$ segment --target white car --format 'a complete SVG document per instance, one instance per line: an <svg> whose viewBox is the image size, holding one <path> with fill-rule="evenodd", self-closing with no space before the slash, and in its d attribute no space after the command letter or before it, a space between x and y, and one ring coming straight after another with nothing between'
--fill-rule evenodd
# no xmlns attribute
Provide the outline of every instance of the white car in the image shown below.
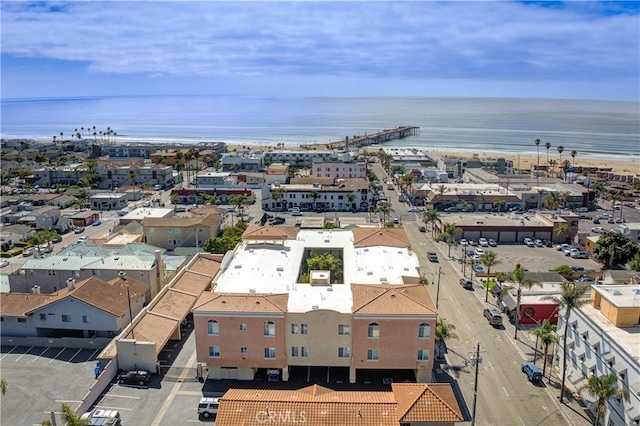
<svg viewBox="0 0 640 426"><path fill-rule="evenodd" d="M491 247L495 247L497 246L497 242L493 239L489 239L489 246Z"/></svg>
<svg viewBox="0 0 640 426"><path fill-rule="evenodd" d="M468 244L466 239L461 239L460 241L460 245L465 246Z"/></svg>
<svg viewBox="0 0 640 426"><path fill-rule="evenodd" d="M535 245L534 241L529 238L525 238L523 243L529 247L535 247Z"/></svg>
<svg viewBox="0 0 640 426"><path fill-rule="evenodd" d="M79 243L83 243L87 241L88 239L88 237L86 236L82 236L78 238L77 242Z"/></svg>
<svg viewBox="0 0 640 426"><path fill-rule="evenodd" d="M592 229L591 227L591 232L596 233L603 233L604 230L603 227L593 227Z"/></svg>
<svg viewBox="0 0 640 426"><path fill-rule="evenodd" d="M481 248L479 248L475 250L475 254L479 256L482 256L484 254L484 250Z"/></svg>
<svg viewBox="0 0 640 426"><path fill-rule="evenodd" d="M488 247L489 245L489 243L487 239L485 238L480 238L479 241L479 245L482 247Z"/></svg>
<svg viewBox="0 0 640 426"><path fill-rule="evenodd" d="M10 264L8 260L4 259L6 260L1 260L0 263L0 268L7 266Z"/></svg>

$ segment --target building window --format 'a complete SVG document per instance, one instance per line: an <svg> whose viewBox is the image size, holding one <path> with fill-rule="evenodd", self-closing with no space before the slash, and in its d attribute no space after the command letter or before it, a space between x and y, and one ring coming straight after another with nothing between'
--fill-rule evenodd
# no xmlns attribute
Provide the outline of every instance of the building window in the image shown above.
<svg viewBox="0 0 640 426"><path fill-rule="evenodd" d="M276 357L276 348L264 348L264 358L267 359L275 359Z"/></svg>
<svg viewBox="0 0 640 426"><path fill-rule="evenodd" d="M338 327L338 334L341 335L349 335L350 333L350 325L348 324L339 324Z"/></svg>
<svg viewBox="0 0 640 426"><path fill-rule="evenodd" d="M367 352L367 360L370 361L378 361L379 357L379 353L378 349L368 349Z"/></svg>
<svg viewBox="0 0 640 426"><path fill-rule="evenodd" d="M418 338L421 339L429 339L430 337L430 325L426 323L423 323L419 325L419 329Z"/></svg>
<svg viewBox="0 0 640 426"><path fill-rule="evenodd" d="M347 358L350 356L349 352L349 347L339 347L338 350L338 357L341 358Z"/></svg>
<svg viewBox="0 0 640 426"><path fill-rule="evenodd" d="M380 331L379 329L379 325L376 323L370 323L368 327L368 338L379 338Z"/></svg>
<svg viewBox="0 0 640 426"><path fill-rule="evenodd" d="M294 323L292 323L291 326L291 334L297 334L299 333L299 329L298 324Z"/></svg>
<svg viewBox="0 0 640 426"><path fill-rule="evenodd" d="M209 346L209 358L220 358L220 346Z"/></svg>
<svg viewBox="0 0 640 426"><path fill-rule="evenodd" d="M264 327L263 336L268 337L274 337L275 335L275 325L272 321L268 321L264 323Z"/></svg>
<svg viewBox="0 0 640 426"><path fill-rule="evenodd" d="M208 326L208 330L207 328L208 335L217 336L219 335L219 325L217 321L213 320L209 320L207 324Z"/></svg>
<svg viewBox="0 0 640 426"><path fill-rule="evenodd" d="M39 314L39 317L41 321L46 321L46 314Z"/></svg>
<svg viewBox="0 0 640 426"><path fill-rule="evenodd" d="M429 351L427 350L418 350L417 359L419 361L428 361L429 359Z"/></svg>
<svg viewBox="0 0 640 426"><path fill-rule="evenodd" d="M243 323L242 322L239 326L240 331L246 331L247 329L247 325Z"/></svg>
<svg viewBox="0 0 640 426"><path fill-rule="evenodd" d="M240 353L243 354L247 354L248 352L247 347L241 347L240 349Z"/></svg>
<svg viewBox="0 0 640 426"><path fill-rule="evenodd" d="M304 357L308 357L308 347L306 347L302 346L301 349L301 356Z"/></svg>
<svg viewBox="0 0 640 426"><path fill-rule="evenodd" d="M301 334L305 335L308 334L308 324L301 324Z"/></svg>
<svg viewBox="0 0 640 426"><path fill-rule="evenodd" d="M84 315L82 317L82 322L84 323L88 323L90 322L88 316Z"/></svg>
<svg viewBox="0 0 640 426"><path fill-rule="evenodd" d="M17 318L17 322L20 323L26 323L27 321L27 319L25 318Z"/></svg>
<svg viewBox="0 0 640 426"><path fill-rule="evenodd" d="M71 318L70 315L63 315L65 314L61 315L62 321L63 322L71 322Z"/></svg>
<svg viewBox="0 0 640 426"><path fill-rule="evenodd" d="M291 349L291 356L294 357L298 357L299 355L299 348L296 346L292 346Z"/></svg>

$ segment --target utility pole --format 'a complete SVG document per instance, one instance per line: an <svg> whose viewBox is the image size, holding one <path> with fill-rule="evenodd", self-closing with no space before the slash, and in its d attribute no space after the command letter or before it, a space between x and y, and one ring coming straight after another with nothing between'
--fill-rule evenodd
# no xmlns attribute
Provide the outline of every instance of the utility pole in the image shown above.
<svg viewBox="0 0 640 426"><path fill-rule="evenodd" d="M477 395L478 393L478 382L479 364L483 361L480 355L481 353L485 353L488 351L480 351L480 344L478 341L476 351L470 352L471 356L471 366L475 367L474 395L473 401L471 426L475 426L476 418Z"/></svg>

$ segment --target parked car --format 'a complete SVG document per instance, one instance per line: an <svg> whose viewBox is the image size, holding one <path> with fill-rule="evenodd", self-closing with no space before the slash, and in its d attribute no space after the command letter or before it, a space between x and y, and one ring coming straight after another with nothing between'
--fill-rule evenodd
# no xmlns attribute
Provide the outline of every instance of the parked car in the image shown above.
<svg viewBox="0 0 640 426"><path fill-rule="evenodd" d="M469 240L469 245L472 246L478 246L478 242L475 240Z"/></svg>
<svg viewBox="0 0 640 426"><path fill-rule="evenodd" d="M578 272L585 271L585 268L580 266L573 266L571 267L573 271Z"/></svg>
<svg viewBox="0 0 640 426"><path fill-rule="evenodd" d="M492 247L496 247L497 245L497 244L496 240L492 239L489 239L489 246Z"/></svg>
<svg viewBox="0 0 640 426"><path fill-rule="evenodd" d="M533 240L529 238L525 238L524 240L524 244L529 247L535 247L535 244Z"/></svg>
<svg viewBox="0 0 640 426"><path fill-rule="evenodd" d="M62 241L62 237L59 235L57 235L52 238L51 242L55 244L60 243Z"/></svg>
<svg viewBox="0 0 640 426"><path fill-rule="evenodd" d="M587 274L583 274L578 280L580 282L589 282L593 281L593 278Z"/></svg>
<svg viewBox="0 0 640 426"><path fill-rule="evenodd" d="M466 289L472 289L473 287L473 283L471 279L464 277L460 279L460 284Z"/></svg>
<svg viewBox="0 0 640 426"><path fill-rule="evenodd" d="M24 249L22 253L23 257L28 257L34 254L34 249L30 247L25 249Z"/></svg>
<svg viewBox="0 0 640 426"><path fill-rule="evenodd" d="M585 251L577 250L579 251L573 251L570 256L575 259L588 259L589 257L587 252Z"/></svg>
<svg viewBox="0 0 640 426"><path fill-rule="evenodd" d="M207 397L203 397L200 401L198 407L197 412L206 418L217 414L219 405L219 398Z"/></svg>
<svg viewBox="0 0 640 426"><path fill-rule="evenodd" d="M563 251L564 249L565 248L569 246L568 244L564 243L562 244L560 244L556 246L556 250L559 251Z"/></svg>
<svg viewBox="0 0 640 426"><path fill-rule="evenodd" d="M424 232L422 233L426 232L426 227L424 225L420 225L418 228L419 232Z"/></svg>
<svg viewBox="0 0 640 426"><path fill-rule="evenodd" d="M302 216L303 214L302 212L298 210L295 210L291 212L291 215L294 216Z"/></svg>
<svg viewBox="0 0 640 426"><path fill-rule="evenodd" d="M600 222L599 218L594 218L593 221L594 224L600 224Z"/></svg>
<svg viewBox="0 0 640 426"><path fill-rule="evenodd" d="M477 256L481 256L485 253L483 249L482 248L478 248L476 249L474 254L479 255Z"/></svg>
<svg viewBox="0 0 640 426"><path fill-rule="evenodd" d="M84 226L81 226L77 227L74 231L75 234L79 234L85 231L85 227Z"/></svg>
<svg viewBox="0 0 640 426"><path fill-rule="evenodd" d="M86 236L82 236L78 238L77 243L83 243L87 241L88 239L88 237Z"/></svg>
<svg viewBox="0 0 640 426"><path fill-rule="evenodd" d="M482 247L488 247L489 245L489 243L487 239L485 238L480 238L479 241L479 245Z"/></svg>
<svg viewBox="0 0 640 426"><path fill-rule="evenodd" d="M97 226L101 225L102 222L99 220L97 220L93 222L92 225L93 226Z"/></svg>
<svg viewBox="0 0 640 426"><path fill-rule="evenodd" d="M276 225L285 223L285 219L283 218L277 217L269 221L269 224L272 225Z"/></svg>
<svg viewBox="0 0 640 426"><path fill-rule="evenodd" d="M111 410L97 409L93 413L89 412L83 414L80 418L84 423L90 426L117 426L121 425L121 420L119 412L115 410Z"/></svg>
<svg viewBox="0 0 640 426"><path fill-rule="evenodd" d="M537 239L533 241L535 242L534 243L536 247L544 247L544 243L541 239Z"/></svg>
<svg viewBox="0 0 640 426"><path fill-rule="evenodd" d="M437 263L438 261L437 253L433 252L428 252L427 254L428 260L432 262Z"/></svg>
<svg viewBox="0 0 640 426"><path fill-rule="evenodd" d="M11 263L8 260L4 259L0 261L0 268L4 267L9 265Z"/></svg>
<svg viewBox="0 0 640 426"><path fill-rule="evenodd" d="M142 386L146 385L150 382L151 374L148 370L131 370L123 373L118 376L118 382L122 384L134 384Z"/></svg>
<svg viewBox="0 0 640 426"><path fill-rule="evenodd" d="M465 246L468 244L467 240L463 238L463 239L460 240L460 245Z"/></svg>
<svg viewBox="0 0 640 426"><path fill-rule="evenodd" d="M542 373L538 366L530 362L523 362L521 369L527 376L528 380L532 382L537 381L542 381L543 377Z"/></svg>
<svg viewBox="0 0 640 426"><path fill-rule="evenodd" d="M473 264L472 269L477 273L481 273L485 272L485 271L482 265L475 263L477 264Z"/></svg>
<svg viewBox="0 0 640 426"><path fill-rule="evenodd" d="M500 312L494 308L486 308L483 312L484 317L488 320L489 324L495 327L501 326L502 324L502 316Z"/></svg>

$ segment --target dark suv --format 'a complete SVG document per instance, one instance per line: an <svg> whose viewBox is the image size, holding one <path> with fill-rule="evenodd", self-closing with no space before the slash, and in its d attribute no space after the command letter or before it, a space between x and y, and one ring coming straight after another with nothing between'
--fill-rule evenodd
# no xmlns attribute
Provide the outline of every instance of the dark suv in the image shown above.
<svg viewBox="0 0 640 426"><path fill-rule="evenodd" d="M118 378L119 383L132 384L143 386L148 384L150 382L151 374L148 370L131 370L123 373Z"/></svg>

